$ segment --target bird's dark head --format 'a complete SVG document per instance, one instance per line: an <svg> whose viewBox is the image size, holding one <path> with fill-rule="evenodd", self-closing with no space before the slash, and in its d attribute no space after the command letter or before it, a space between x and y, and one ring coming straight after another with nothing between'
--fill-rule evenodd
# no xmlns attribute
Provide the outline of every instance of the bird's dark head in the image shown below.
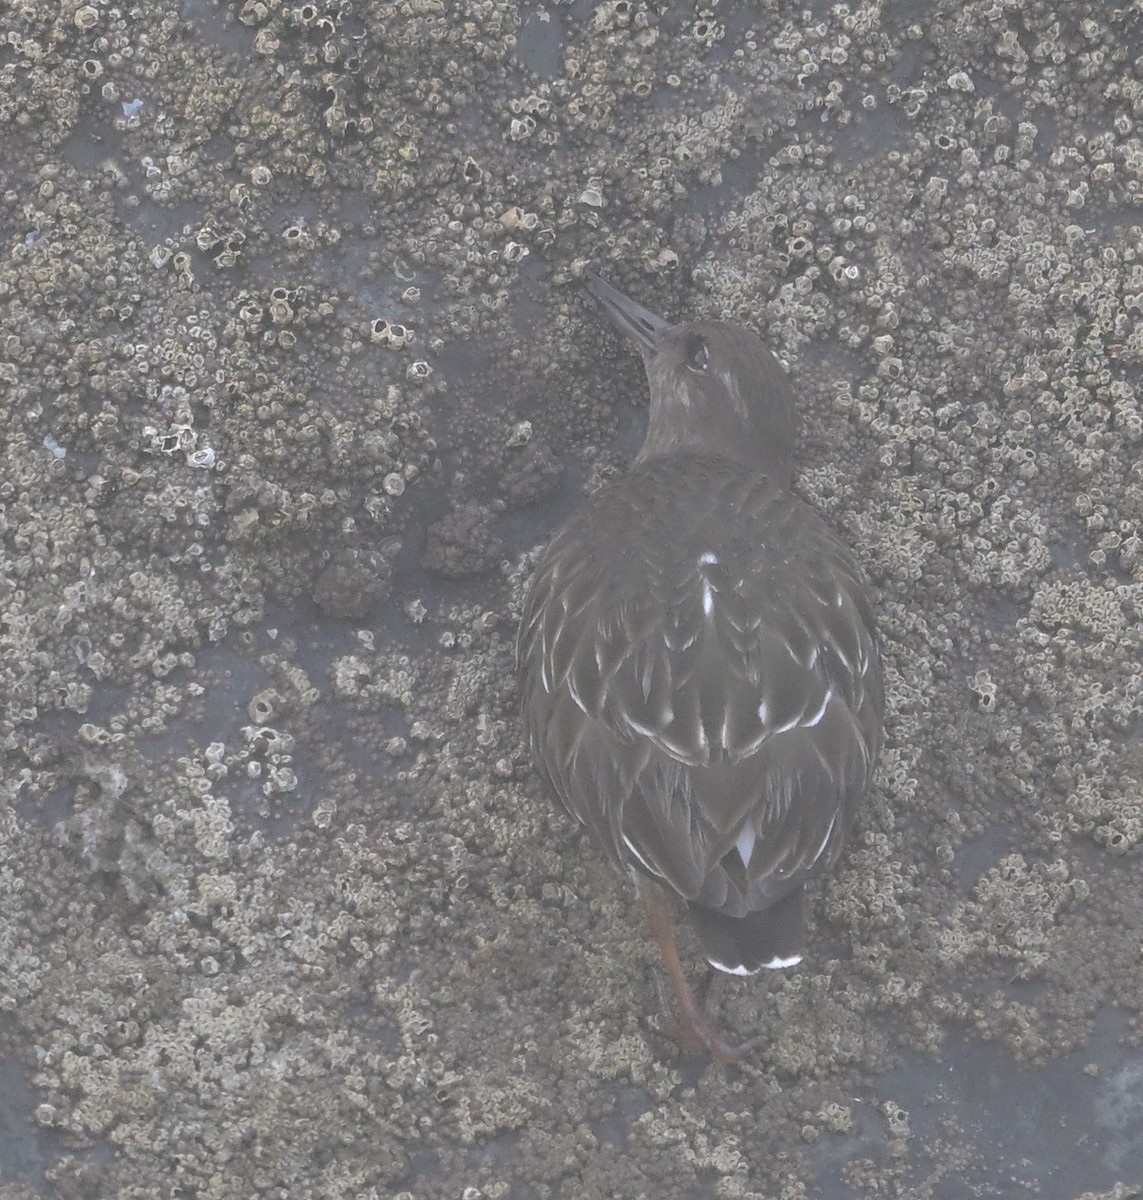
<svg viewBox="0 0 1143 1200"><path fill-rule="evenodd" d="M794 394L787 376L757 335L743 326L726 321L704 321L673 325L635 303L597 276L588 275L589 286L613 322L634 342L644 361L650 389L650 414L646 438L637 458L641 460L683 451L711 453L740 462L761 474L770 475L780 486L788 487L792 479L796 421Z"/></svg>

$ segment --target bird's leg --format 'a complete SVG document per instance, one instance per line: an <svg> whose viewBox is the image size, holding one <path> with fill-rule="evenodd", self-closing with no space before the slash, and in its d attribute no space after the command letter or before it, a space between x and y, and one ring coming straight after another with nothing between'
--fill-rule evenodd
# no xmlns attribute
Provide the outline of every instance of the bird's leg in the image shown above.
<svg viewBox="0 0 1143 1200"><path fill-rule="evenodd" d="M675 997L675 1007L678 1017L669 1032L687 1054L701 1054L707 1047L700 1029L705 1023L684 972L678 952L674 926L674 918L657 886L644 883L640 888L647 914L650 931L660 950L667 978Z"/></svg>
<svg viewBox="0 0 1143 1200"><path fill-rule="evenodd" d="M675 996L678 1018L669 1032L687 1054L709 1053L718 1060L727 1063L737 1061L756 1045L757 1038L737 1046L730 1043L719 1034L709 1017L706 1004L700 1007L685 975L678 952L673 914L659 887L650 881L640 880L639 890L645 905L650 931L660 949L667 977Z"/></svg>
<svg viewBox="0 0 1143 1200"><path fill-rule="evenodd" d="M709 1021L715 1021L720 1008L722 995L725 989L726 973L713 968L709 968L701 1003L702 1011Z"/></svg>

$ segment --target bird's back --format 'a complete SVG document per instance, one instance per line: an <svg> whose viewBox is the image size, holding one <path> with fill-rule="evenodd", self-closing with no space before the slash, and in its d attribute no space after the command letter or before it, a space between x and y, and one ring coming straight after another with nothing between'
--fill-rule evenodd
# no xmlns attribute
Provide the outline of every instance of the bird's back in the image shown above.
<svg viewBox="0 0 1143 1200"><path fill-rule="evenodd" d="M660 879L701 908L738 919L767 909L837 858L873 769L881 737L883 698L873 619L861 574L849 552L807 504L769 480L723 459L683 453L642 461L586 503L558 532L540 559L526 601L519 642L523 711L534 757L552 789L616 863Z"/></svg>

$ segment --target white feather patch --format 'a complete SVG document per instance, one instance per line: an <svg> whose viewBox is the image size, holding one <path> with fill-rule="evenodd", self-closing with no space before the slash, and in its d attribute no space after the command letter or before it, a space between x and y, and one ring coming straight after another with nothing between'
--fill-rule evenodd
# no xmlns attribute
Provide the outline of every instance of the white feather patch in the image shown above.
<svg viewBox="0 0 1143 1200"><path fill-rule="evenodd" d="M629 851L639 862L644 868L653 874L658 876L662 875L643 856L628 836L624 833L623 840Z"/></svg>
<svg viewBox="0 0 1143 1200"><path fill-rule="evenodd" d="M756 833L750 825L744 826L735 843L736 847L745 867L748 867L756 844Z"/></svg>
<svg viewBox="0 0 1143 1200"><path fill-rule="evenodd" d="M802 954L797 954L786 958L776 957L760 965L762 969L786 969L798 965L802 960Z"/></svg>
<svg viewBox="0 0 1143 1200"><path fill-rule="evenodd" d="M821 720L832 697L832 689L827 689L822 701L821 705L816 713L811 717L806 718L801 722L807 728L816 726Z"/></svg>
<svg viewBox="0 0 1143 1200"><path fill-rule="evenodd" d="M708 958L708 963L713 968L728 974L739 976L748 976L754 973L742 965L731 967L718 962L712 958Z"/></svg>

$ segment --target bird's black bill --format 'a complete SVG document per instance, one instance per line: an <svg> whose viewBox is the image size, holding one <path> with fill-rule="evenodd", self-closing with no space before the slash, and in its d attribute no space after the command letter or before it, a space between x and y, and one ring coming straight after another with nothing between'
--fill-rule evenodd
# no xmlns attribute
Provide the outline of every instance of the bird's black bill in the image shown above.
<svg viewBox="0 0 1143 1200"><path fill-rule="evenodd" d="M586 270L585 278L588 288L615 326L634 341L641 352L652 350L661 334L670 327L671 323L649 311L620 292L594 272Z"/></svg>

